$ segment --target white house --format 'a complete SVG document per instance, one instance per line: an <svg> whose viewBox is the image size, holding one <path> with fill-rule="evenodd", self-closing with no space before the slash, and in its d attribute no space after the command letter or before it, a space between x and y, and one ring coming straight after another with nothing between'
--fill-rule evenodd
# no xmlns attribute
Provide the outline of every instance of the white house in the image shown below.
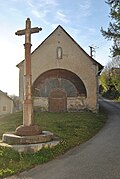
<svg viewBox="0 0 120 179"><path fill-rule="evenodd" d="M5 93L0 90L0 115L12 113L14 112L14 103L12 99L6 94L8 93Z"/></svg>

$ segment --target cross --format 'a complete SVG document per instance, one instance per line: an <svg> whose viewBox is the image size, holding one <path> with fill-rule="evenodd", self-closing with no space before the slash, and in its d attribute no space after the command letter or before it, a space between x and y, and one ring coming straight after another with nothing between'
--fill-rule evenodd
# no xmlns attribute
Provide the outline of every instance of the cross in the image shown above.
<svg viewBox="0 0 120 179"><path fill-rule="evenodd" d="M25 35L25 43L24 45L25 49L25 53L24 70L24 93L23 110L23 125L18 127L16 130L16 134L19 135L35 135L40 132L39 131L38 127L34 124L33 118L33 114L32 97L31 87L32 82L31 69L31 34L33 33L37 33L42 30L42 28L34 27L36 28L31 28L31 22L29 18L27 18L26 23L26 28L22 30L17 31L15 34L15 35L22 36L20 35Z"/></svg>
<svg viewBox="0 0 120 179"><path fill-rule="evenodd" d="M19 30L14 34L19 36L24 35L25 35L25 43L30 43L31 45L31 34L33 33L37 33L42 30L42 28L34 27L36 28L31 28L31 22L29 18L27 18L26 23L26 29L20 30Z"/></svg>

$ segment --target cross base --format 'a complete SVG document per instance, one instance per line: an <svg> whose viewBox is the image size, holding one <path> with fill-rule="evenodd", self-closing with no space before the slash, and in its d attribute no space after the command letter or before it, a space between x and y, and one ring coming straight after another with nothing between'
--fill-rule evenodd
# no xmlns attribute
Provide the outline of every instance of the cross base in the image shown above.
<svg viewBox="0 0 120 179"><path fill-rule="evenodd" d="M16 129L15 134L21 136L29 136L38 135L42 133L42 130L38 127L40 126L35 125L27 126L22 125L17 128Z"/></svg>

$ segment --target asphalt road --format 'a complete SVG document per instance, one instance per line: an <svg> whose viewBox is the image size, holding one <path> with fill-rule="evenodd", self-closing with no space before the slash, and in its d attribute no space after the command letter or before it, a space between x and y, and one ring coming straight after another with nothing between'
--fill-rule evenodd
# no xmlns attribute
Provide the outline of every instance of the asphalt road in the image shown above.
<svg viewBox="0 0 120 179"><path fill-rule="evenodd" d="M120 103L114 103L110 101L106 100L102 100L100 105L104 106L108 113L109 118L107 122L100 132L91 139L85 143L71 150L64 155L60 157L59 158L42 165L36 167L28 171L26 171L17 176L13 176L6 179L120 179Z"/></svg>

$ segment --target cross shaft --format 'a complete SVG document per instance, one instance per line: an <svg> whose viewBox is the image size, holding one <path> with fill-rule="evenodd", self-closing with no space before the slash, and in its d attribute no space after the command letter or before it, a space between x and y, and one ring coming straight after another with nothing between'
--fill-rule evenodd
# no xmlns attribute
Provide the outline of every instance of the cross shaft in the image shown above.
<svg viewBox="0 0 120 179"><path fill-rule="evenodd" d="M31 22L29 18L27 18L26 23L26 28L22 30L17 31L15 34L19 36L24 35L25 35L25 43L24 45L25 49L25 53L24 70L24 93L23 110L23 124L22 128L21 126L16 129L16 133L19 135L33 135L28 133L34 130L33 129L37 130L36 129L36 125L34 129L33 125L34 127L33 114L32 97L31 87L32 85L31 65L31 34L33 33L37 33L42 30L42 28L34 27L36 28L31 28ZM29 127L32 126L32 128ZM35 133L37 133L36 130Z"/></svg>

